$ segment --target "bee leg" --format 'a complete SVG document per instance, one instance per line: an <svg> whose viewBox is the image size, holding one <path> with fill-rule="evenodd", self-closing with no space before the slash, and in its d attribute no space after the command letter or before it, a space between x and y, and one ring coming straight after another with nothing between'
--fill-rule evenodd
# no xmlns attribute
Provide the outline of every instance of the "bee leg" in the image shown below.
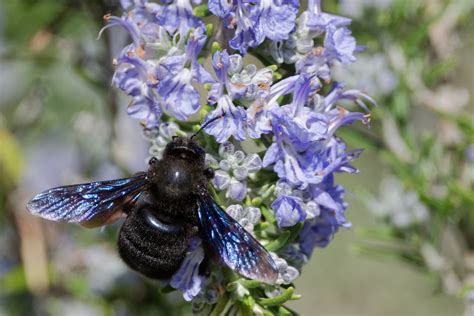
<svg viewBox="0 0 474 316"><path fill-rule="evenodd" d="M205 256L199 267L199 275L201 275L205 277L209 277L211 273L211 266L209 258L206 256Z"/></svg>
<svg viewBox="0 0 474 316"><path fill-rule="evenodd" d="M214 169L210 168L206 168L204 171L204 175L210 180L214 178L215 174Z"/></svg>

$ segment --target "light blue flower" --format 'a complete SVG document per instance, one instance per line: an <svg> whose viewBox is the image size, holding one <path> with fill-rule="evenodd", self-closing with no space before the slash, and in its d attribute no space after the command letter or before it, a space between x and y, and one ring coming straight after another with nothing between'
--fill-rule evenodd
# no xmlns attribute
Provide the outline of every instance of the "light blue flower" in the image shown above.
<svg viewBox="0 0 474 316"><path fill-rule="evenodd" d="M211 12L222 19L226 28L235 29L234 36L229 42L230 47L234 49L239 50L241 54L245 54L249 47L255 47L261 43L264 39L264 36L257 24L259 11L257 6L252 2L247 2L240 0L233 0L229 1L225 0L210 0L208 5Z"/></svg>
<svg viewBox="0 0 474 316"><path fill-rule="evenodd" d="M223 142L233 136L238 140L243 140L248 136L254 138L258 138L263 133L268 133L271 131L270 118L267 114L268 109L277 107L276 103L270 104L266 102L272 98L270 92L272 83L273 71L270 67L258 69L252 64L248 65L244 67L241 55L229 55L226 50L215 52L213 59L213 67L218 79L215 83L212 84L208 94L208 101L211 105L217 103L217 108L206 117L206 121L219 117L204 129L209 134L216 136L218 142ZM235 105L234 100L238 101L240 105Z"/></svg>
<svg viewBox="0 0 474 316"><path fill-rule="evenodd" d="M222 143L229 139L232 135L237 140L241 141L245 139L244 122L246 118L246 114L243 108L239 106L236 107L233 103L229 95L224 95L219 98L216 109L207 116L204 124L212 120L204 129L208 134L212 135L216 138L217 142ZM215 119L216 117L220 117L219 119Z"/></svg>
<svg viewBox="0 0 474 316"><path fill-rule="evenodd" d="M289 265L288 264L286 260L275 255L272 255L279 274L279 276L276 282L278 284L289 284L293 282L299 275L300 274L298 270L294 267Z"/></svg>
<svg viewBox="0 0 474 316"><path fill-rule="evenodd" d="M253 232L254 226L260 222L261 214L259 208L251 206L245 208L239 204L234 204L227 207L226 212L249 232Z"/></svg>
<svg viewBox="0 0 474 316"><path fill-rule="evenodd" d="M344 214L348 204L344 201L345 190L342 186L334 184L334 178L332 174L324 179L326 180L320 184L310 186L309 191L313 200L318 204L319 214L311 219L306 221L300 236L300 249L309 259L315 247L326 247L333 238L334 234L338 231L339 227L343 227L347 228L352 225L346 221Z"/></svg>
<svg viewBox="0 0 474 316"><path fill-rule="evenodd" d="M165 122L160 124L158 129L148 129L144 131L145 136L151 144L149 151L150 157L155 157L160 159L162 158L162 154L164 150L167 145L177 134L180 130L178 125L173 122Z"/></svg>
<svg viewBox="0 0 474 316"><path fill-rule="evenodd" d="M263 32L264 36L273 41L287 40L290 32L295 28L295 21L299 6L299 1L286 1L264 0L260 0L260 10L258 23Z"/></svg>
<svg viewBox="0 0 474 316"><path fill-rule="evenodd" d="M229 42L230 47L237 50L242 54L246 54L248 49L259 45L267 38L274 41L287 39L289 34L294 28L297 11L299 6L297 1L282 1L268 0L250 1L234 0L230 1L222 0L209 0L209 10L214 14L222 19L226 28L235 29L234 36Z"/></svg>
<svg viewBox="0 0 474 316"><path fill-rule="evenodd" d="M152 40L168 39L163 34L157 33L158 37L153 39L143 34L144 26L133 20L137 34L138 48L136 43L126 46L116 60L117 67L113 81L115 85L133 98L128 113L133 117L141 120L146 119L147 127L158 126L163 110L181 120L186 119L197 112L200 108L200 96L198 91L192 83L206 83L214 81L211 75L196 60L206 41L205 31L203 27L196 28L189 35L187 42L183 39L169 47L162 43L156 45ZM158 59L149 58L163 48L170 49ZM122 21L132 24L129 17ZM143 20L142 16L139 21ZM151 22L147 23L156 25Z"/></svg>
<svg viewBox="0 0 474 316"><path fill-rule="evenodd" d="M337 60L345 64L353 63L356 60L354 54L362 49L362 46L357 46L355 40L346 26L350 24L351 20L347 18L325 13L321 11L320 1L314 0L309 0L307 9L298 17L296 30L291 33L288 39L274 42L269 45L268 49L273 58L279 63L295 63L296 67L297 73L304 74L315 75L328 83L331 79L330 69L332 64ZM324 46L315 45L315 39L325 34Z"/></svg>
<svg viewBox="0 0 474 316"><path fill-rule="evenodd" d="M159 17L160 21L160 24L164 26L169 33L172 34L179 30L179 34L185 35L190 29L194 28L203 27L204 23L192 13L193 8L189 0L173 0L171 1L165 1L169 4L163 6L163 10Z"/></svg>
<svg viewBox="0 0 474 316"><path fill-rule="evenodd" d="M192 300L201 291L205 277L199 274L199 267L204 258L204 251L201 245L201 240L198 238L194 238L189 248L189 251L177 272L173 276L170 281L170 285L175 289L179 289L183 292L183 296L186 301Z"/></svg>
<svg viewBox="0 0 474 316"><path fill-rule="evenodd" d="M271 206L273 210L279 227L289 227L293 226L298 223L305 220L306 216L306 213L303 208L303 204L301 199L297 197L291 196L282 195L277 198L272 204Z"/></svg>
<svg viewBox="0 0 474 316"><path fill-rule="evenodd" d="M371 198L367 204L370 211L374 214L387 220L392 225L401 230L406 229L415 225L420 225L427 222L429 219L429 211L425 204L420 199L416 191L404 189L403 184L395 178L386 178L381 182L379 196Z"/></svg>
<svg viewBox="0 0 474 316"><path fill-rule="evenodd" d="M346 26L351 23L351 19L344 17L326 13L321 11L321 7L320 0L309 0L308 2L307 11L303 13L304 28L306 27L312 32L318 35L326 31L329 26L336 27Z"/></svg>
<svg viewBox="0 0 474 316"><path fill-rule="evenodd" d="M163 101L163 105L165 109L179 120L184 120L197 112L201 108L199 103L200 95L198 91L193 85L193 81L203 84L213 80L210 74L197 62L197 58L206 41L205 29L201 27L193 30L188 39L185 52L179 55L172 55L163 57L155 71L158 82L157 90ZM185 66L190 63L190 69Z"/></svg>
<svg viewBox="0 0 474 316"><path fill-rule="evenodd" d="M357 48L355 38L351 35L351 31L345 27L336 28L334 25L329 25L326 29L326 34L324 42L325 49L324 53L326 57L330 60L335 59L339 61L344 64L350 64L356 60L354 54Z"/></svg>
<svg viewBox="0 0 474 316"><path fill-rule="evenodd" d="M245 155L244 151L238 150L236 152L233 144L229 142L225 142L219 146L219 155L223 158L219 163L219 167L220 169L215 172L214 183L215 187L219 190L226 190L226 197L238 201L242 201L245 197L247 193L247 178L261 169L262 162L260 158L257 154L253 154Z"/></svg>

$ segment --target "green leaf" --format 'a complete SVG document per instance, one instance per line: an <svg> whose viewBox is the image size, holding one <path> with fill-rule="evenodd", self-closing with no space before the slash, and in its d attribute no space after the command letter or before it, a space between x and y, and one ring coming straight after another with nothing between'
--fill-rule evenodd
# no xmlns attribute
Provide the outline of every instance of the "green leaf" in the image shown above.
<svg viewBox="0 0 474 316"><path fill-rule="evenodd" d="M272 213L267 207L263 206L259 208L266 221L271 224L275 225L276 223L276 221Z"/></svg>
<svg viewBox="0 0 474 316"><path fill-rule="evenodd" d="M283 248L287 243L291 235L290 231L286 230L288 231L283 231L278 238L268 243L265 247L268 251L276 252L277 251Z"/></svg>
<svg viewBox="0 0 474 316"><path fill-rule="evenodd" d="M282 231L278 238L268 243L265 247L268 251L276 252L281 249L285 247L289 244L293 242L298 236L304 225L304 224L305 223L301 222L286 230Z"/></svg>
<svg viewBox="0 0 474 316"><path fill-rule="evenodd" d="M247 296L241 301L240 302L240 311L242 316L252 316L253 314L253 306L255 305L255 301L251 296Z"/></svg>
<svg viewBox="0 0 474 316"><path fill-rule="evenodd" d="M223 312L226 307L229 300L229 296L225 291L220 297L217 302L214 308L210 314L210 316L219 316L223 314Z"/></svg>
<svg viewBox="0 0 474 316"><path fill-rule="evenodd" d="M262 298L258 300L258 303L264 306L280 306L286 302L286 301L290 300L293 295L294 291L294 287L289 287L277 296L270 298Z"/></svg>
<svg viewBox="0 0 474 316"><path fill-rule="evenodd" d="M259 287L262 283L260 281L254 280L245 279L241 279L239 282L245 287L251 289L251 288L255 288Z"/></svg>
<svg viewBox="0 0 474 316"><path fill-rule="evenodd" d="M294 314L292 313L284 307L282 306L280 306L278 310L278 315L285 316L291 316Z"/></svg>
<svg viewBox="0 0 474 316"><path fill-rule="evenodd" d="M298 300L302 298L302 295L298 294L293 294L293 297L292 295L291 300Z"/></svg>
<svg viewBox="0 0 474 316"><path fill-rule="evenodd" d="M273 194L275 189L275 185L273 185L269 187L261 196L261 198L262 202L263 202L269 199Z"/></svg>

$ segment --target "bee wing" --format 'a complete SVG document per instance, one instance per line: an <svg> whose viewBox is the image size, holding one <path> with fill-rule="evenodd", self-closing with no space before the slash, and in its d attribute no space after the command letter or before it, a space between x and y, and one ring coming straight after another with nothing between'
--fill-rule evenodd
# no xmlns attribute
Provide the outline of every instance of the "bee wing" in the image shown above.
<svg viewBox="0 0 474 316"><path fill-rule="evenodd" d="M146 174L142 172L134 177L114 180L88 183L58 187L42 192L37 195L27 204L27 208L32 214L37 215L46 219L56 221L77 222L84 226L91 228L111 223L121 217L125 208L129 207L135 203L141 194L143 186L147 183Z"/></svg>
<svg viewBox="0 0 474 316"><path fill-rule="evenodd" d="M198 210L197 210L201 234L206 244L208 249L230 268L245 277L269 283L274 283L278 276L277 268L273 259L266 249L248 232L216 203L209 194L204 193L198 197Z"/></svg>

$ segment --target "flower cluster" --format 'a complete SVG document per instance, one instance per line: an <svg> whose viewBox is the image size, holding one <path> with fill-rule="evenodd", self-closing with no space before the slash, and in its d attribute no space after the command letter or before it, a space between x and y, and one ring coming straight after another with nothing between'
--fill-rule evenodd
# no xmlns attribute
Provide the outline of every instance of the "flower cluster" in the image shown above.
<svg viewBox="0 0 474 316"><path fill-rule="evenodd" d="M145 1L122 1L123 10L128 10L121 18L107 15L104 17L108 24L104 29L111 26L122 26L130 35L132 42L124 48L114 62L117 66L113 80L113 84L133 98L128 109L129 116L145 121L148 127L155 127L159 125L160 119L164 112L180 120L185 120L200 110L199 94L194 85L214 81L210 75L197 60L207 40L206 29L203 23L191 14L191 4L187 1L173 1L167 5L163 6Z"/></svg>
<svg viewBox="0 0 474 316"><path fill-rule="evenodd" d="M226 190L226 197L236 201L242 201L247 194L247 178L261 169L263 163L257 154L246 155L242 150L235 151L235 148L233 144L229 142L225 142L219 146L219 156L222 158L219 163L212 156L208 156L208 164L211 166L218 166L219 170L216 171L213 183L217 190Z"/></svg>
<svg viewBox="0 0 474 316"><path fill-rule="evenodd" d="M380 196L372 199L368 202L369 209L376 215L387 219L389 223L400 229L406 228L413 225L426 223L429 218L429 214L428 209L420 200L417 193L414 191L405 191L401 182L394 178L390 178L382 181L380 189Z"/></svg>
<svg viewBox="0 0 474 316"><path fill-rule="evenodd" d="M375 104L370 97L358 90L346 90L342 82L332 81L331 70L335 64L347 65L356 61L355 54L361 50L348 28L350 19L322 12L319 0L310 0L299 16L299 2L291 0L222 1L212 0L202 5L200 1L176 0L168 0L158 4L143 0L122 1L123 17L106 16L107 26L120 25L129 33L131 40L115 60L116 68L113 84L132 98L127 113L143 122L152 145L151 156L158 156L165 145L182 125L184 131L190 123L183 122L199 112L203 117L204 131L215 138L220 147L208 150L206 163L216 171L213 185L230 215L271 250L281 275L275 285L265 285L269 297L288 294L291 288L282 288L277 284L290 284L299 275L301 266L311 255L315 247L326 247L340 227L350 227L344 216L347 205L344 199L344 187L334 183L334 174L339 172L352 173L358 172L350 163L360 155L361 150L347 150L344 141L336 136L337 129L357 121L367 124L371 121L367 104ZM207 278L199 274L199 266L206 255L199 239L190 246L188 255L169 284L183 291L185 299L204 304L214 304L215 300L204 299L215 283L225 284L228 280L217 269ZM255 285L239 281L227 289L236 293L233 297L246 302L245 297L256 295ZM205 24L207 14L212 13L222 21L217 29ZM262 149L263 153L246 154L244 142ZM349 102L359 105L365 112L351 111L340 106ZM245 55L255 55L264 66L246 63ZM202 62L208 56L212 63L212 69L207 69ZM253 302L252 311L263 309Z"/></svg>

